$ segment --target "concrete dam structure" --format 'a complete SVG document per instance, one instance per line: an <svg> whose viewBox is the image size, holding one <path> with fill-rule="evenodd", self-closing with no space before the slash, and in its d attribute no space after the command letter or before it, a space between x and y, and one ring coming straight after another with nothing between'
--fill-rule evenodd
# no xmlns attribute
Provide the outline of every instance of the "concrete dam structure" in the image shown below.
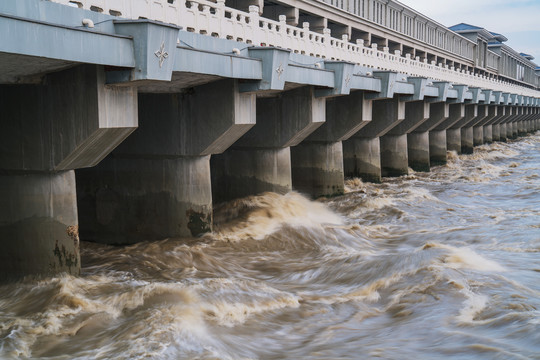
<svg viewBox="0 0 540 360"><path fill-rule="evenodd" d="M380 182L382 177L405 176L411 168L419 172L447 162L447 152L472 153L475 146L515 138L540 129L540 70L529 55L518 53L504 44L505 36L464 23L449 29L397 2L373 0L335 1L280 0L269 2L254 0L210 1L144 0L4 0L0 4L0 104L2 130L0 134L0 271L2 279L29 275L80 272L79 239L115 244L198 235L211 231L213 204L268 191L283 193L293 190L315 197L343 194L345 177L359 177L365 181Z"/></svg>

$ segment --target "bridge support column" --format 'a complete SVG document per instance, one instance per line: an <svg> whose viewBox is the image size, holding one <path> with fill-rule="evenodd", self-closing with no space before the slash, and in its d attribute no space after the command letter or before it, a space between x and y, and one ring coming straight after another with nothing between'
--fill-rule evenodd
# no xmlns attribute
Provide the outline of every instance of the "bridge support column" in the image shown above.
<svg viewBox="0 0 540 360"><path fill-rule="evenodd" d="M376 182L380 182L382 174L381 172L382 158L381 154L384 153L385 161L385 175L394 165L390 154L398 150L397 146L403 146L399 151L403 154L397 162L402 162L407 159L406 142L406 136L400 141L393 136L384 142L385 149L382 142L379 138L395 127L400 122L404 120L405 116L405 104L396 97L394 98L373 101L373 111L372 120L348 140L343 143L345 174L352 177L360 177L365 181ZM401 165L397 168L404 168Z"/></svg>
<svg viewBox="0 0 540 360"><path fill-rule="evenodd" d="M461 153L461 139L460 132L456 132L455 130L449 128L459 121L465 116L465 106L461 103L454 103L452 104L447 104L448 108L439 109L439 113L438 117L442 119L438 124L431 129L431 131L444 131L446 140L446 149L449 151L456 151L457 153ZM441 136L439 139L443 138ZM441 145L439 148L443 147Z"/></svg>
<svg viewBox="0 0 540 360"><path fill-rule="evenodd" d="M380 142L379 138L367 138L353 137L343 143L344 161L345 176L350 177L358 177L365 181L369 182L380 183L382 179L381 177Z"/></svg>
<svg viewBox="0 0 540 360"><path fill-rule="evenodd" d="M308 194L314 197L342 195L344 191L344 181L343 158L342 141L332 143L324 142L319 143L313 142L304 142L296 146L291 148L292 178L294 189L300 192Z"/></svg>
<svg viewBox="0 0 540 360"><path fill-rule="evenodd" d="M473 152L474 145L473 138L473 128L471 127L464 127L460 129L461 133L461 153L464 154L472 154Z"/></svg>
<svg viewBox="0 0 540 360"><path fill-rule="evenodd" d="M492 134L492 141L494 142L501 141L500 130L500 124L493 124L492 126L491 124Z"/></svg>
<svg viewBox="0 0 540 360"><path fill-rule="evenodd" d="M274 192L282 194L289 192L292 188L290 148L239 148L235 147L226 151L222 154L212 156L211 163L211 171L213 196L216 203L266 192Z"/></svg>
<svg viewBox="0 0 540 360"><path fill-rule="evenodd" d="M473 129L471 125L478 117L478 105L472 104L464 106L464 116L460 117L461 118L448 128L454 131L447 131L447 141L451 141L447 145L449 150L457 150L457 143L456 138L459 133L461 137L460 144L460 148L458 153L472 153L473 149ZM449 119L455 119L457 109L451 109L451 115Z"/></svg>
<svg viewBox="0 0 540 360"><path fill-rule="evenodd" d="M297 145L316 129L325 122L325 98L315 98L313 87L303 87L281 93L276 97L257 99L257 124L234 144L231 148L221 154L212 156L211 162L213 195L216 202L226 201L241 197L257 194L268 191L280 193L285 193L292 190L291 147ZM327 148L323 147L318 149L319 154L332 150ZM300 158L303 152L298 151Z"/></svg>
<svg viewBox="0 0 540 360"><path fill-rule="evenodd" d="M2 252L0 256L0 278L16 278L30 274L52 274L64 271L73 274L78 274L80 270L80 263L75 178L73 170L48 173L9 173L0 175L0 196L2 203L0 210L0 237L2 245Z"/></svg>
<svg viewBox="0 0 540 360"><path fill-rule="evenodd" d="M492 126L491 124L493 120L502 117L499 113L499 107L494 105L488 105L487 108L487 115L480 121L475 125L475 130L478 134L474 132L475 141L474 145L481 145L485 143L492 143Z"/></svg>
<svg viewBox="0 0 540 360"><path fill-rule="evenodd" d="M429 171L429 144L427 131L414 131L428 120L430 115L430 104L424 100L424 93L427 79L423 78L412 77L408 79L414 84L414 94L405 97L401 97L399 101L404 101L405 111L404 119L395 123L395 124L385 135L381 136L380 142L381 150L381 166L382 176L399 176L408 174L409 164L415 171Z"/></svg>
<svg viewBox="0 0 540 360"><path fill-rule="evenodd" d="M387 135L380 137L381 161L381 177L395 177L408 174L408 163L407 140L407 134L401 135Z"/></svg>
<svg viewBox="0 0 540 360"><path fill-rule="evenodd" d="M493 142L493 132L492 125L484 125L483 128L483 142L484 144L488 144Z"/></svg>
<svg viewBox="0 0 540 360"><path fill-rule="evenodd" d="M430 132L412 132L407 135L408 149L408 158L409 165L413 170L423 172L429 172L431 164L430 159Z"/></svg>
<svg viewBox="0 0 540 360"><path fill-rule="evenodd" d="M182 236L194 236L212 230L212 204L210 176L209 156L179 157L132 158L113 154L94 169L85 169L77 171L77 180L81 225L81 235L83 239L101 243L118 244L128 244L148 240L154 240Z"/></svg>
<svg viewBox="0 0 540 360"><path fill-rule="evenodd" d="M502 141L506 142L508 139L509 134L508 123L501 123L500 126L500 141ZM511 136L511 133L510 134Z"/></svg>
<svg viewBox="0 0 540 360"><path fill-rule="evenodd" d="M406 162L403 164L396 164L397 157L391 160L401 171L407 170L399 175L407 174L409 165L414 171L422 171L429 172L430 168L429 149L429 136L428 131L415 131L430 118L430 104L422 100L419 101L406 102L405 120L400 123L391 130L387 136L391 136L395 134L403 134L407 135L406 140L406 152L405 150ZM382 168L386 168L387 161L382 159ZM381 151L385 150L381 142Z"/></svg>
<svg viewBox="0 0 540 360"><path fill-rule="evenodd" d="M429 144L430 164L434 166L437 165L445 165L447 162L447 142L446 138L447 134L445 130L441 130L437 131L429 131Z"/></svg>
<svg viewBox="0 0 540 360"><path fill-rule="evenodd" d="M458 154L462 154L461 141L461 129L447 129L446 131L446 135L447 147L448 151L454 151Z"/></svg>
<svg viewBox="0 0 540 360"><path fill-rule="evenodd" d="M28 275L49 275L63 272L78 274L80 269L78 211L74 169L96 165L137 127L137 101L135 89L130 87L117 88L105 86L105 74L101 66L85 65L46 75L42 85L0 85L0 105L4 121L0 137L0 245L3 250L0 254L0 279L17 278Z"/></svg>
<svg viewBox="0 0 540 360"><path fill-rule="evenodd" d="M236 80L223 80L191 88L185 93L139 93L139 129L122 144L96 168L77 171L77 185L79 197L82 238L104 243L125 244L174 237L197 236L212 229L212 193L210 169L210 155L224 151L255 124L255 95L240 93Z"/></svg>
<svg viewBox="0 0 540 360"><path fill-rule="evenodd" d="M299 145L291 147L292 179L294 189L314 197L338 195L344 193L344 163L342 142L357 132L371 120L372 114L372 100L365 99L364 92L357 91L345 96L326 98L326 121L304 140Z"/></svg>
<svg viewBox="0 0 540 360"><path fill-rule="evenodd" d="M430 103L429 115L428 119L414 130L410 135L427 133L427 139L429 146L427 153L429 157L429 166L436 165L446 164L446 154L447 150L446 145L446 130L435 130L440 124L449 118L449 105L443 101ZM409 152L409 165L413 165L410 161L415 157ZM414 142L408 141L409 142L408 146L411 147ZM442 88L440 92L445 91ZM425 160L422 163L427 164ZM444 99L442 96L440 100Z"/></svg>
<svg viewBox="0 0 540 360"><path fill-rule="evenodd" d="M473 146L478 146L483 144L484 143L483 128L484 127L473 127Z"/></svg>

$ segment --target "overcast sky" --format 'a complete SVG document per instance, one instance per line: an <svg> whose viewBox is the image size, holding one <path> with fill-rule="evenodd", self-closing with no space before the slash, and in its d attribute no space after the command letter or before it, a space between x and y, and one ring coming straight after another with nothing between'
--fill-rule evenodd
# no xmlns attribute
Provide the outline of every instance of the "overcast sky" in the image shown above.
<svg viewBox="0 0 540 360"><path fill-rule="evenodd" d="M402 3L448 27L460 23L465 23L481 27L493 32L500 33L509 39L504 43L517 51L529 54L535 57L534 63L540 66L540 0L397 0Z"/></svg>

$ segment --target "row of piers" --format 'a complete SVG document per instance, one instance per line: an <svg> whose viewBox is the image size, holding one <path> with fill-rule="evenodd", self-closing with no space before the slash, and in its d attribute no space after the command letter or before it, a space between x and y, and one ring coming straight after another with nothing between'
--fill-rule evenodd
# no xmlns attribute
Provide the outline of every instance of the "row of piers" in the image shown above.
<svg viewBox="0 0 540 360"><path fill-rule="evenodd" d="M269 47L238 48L243 44L179 31L177 27L145 20L107 22L115 36L34 21L22 24L19 33L30 38L44 36L50 31L74 45L84 41L87 58L106 51L111 44L91 40L98 36L114 45L120 56L81 65L81 59L63 60L72 54L50 54L51 59L27 64L42 72L39 77L20 78L10 83L0 71L0 106L3 126L0 132L0 278L80 272L79 239L111 244L124 244L175 237L197 236L213 230L212 211L216 203L269 191L280 193L296 190L314 198L343 194L345 177L359 177L365 181L380 182L383 177L407 175L409 167L417 171L429 171L432 166L446 163L447 150L470 154L477 145L514 138L540 129L540 99L523 95L363 68L351 63L316 59ZM24 42L13 42L14 51L0 53L0 63L6 65L19 63ZM62 8L67 19L79 9ZM56 5L38 3L54 13ZM73 51L74 47L67 47L50 51ZM8 18L16 25L23 22L18 18Z"/></svg>

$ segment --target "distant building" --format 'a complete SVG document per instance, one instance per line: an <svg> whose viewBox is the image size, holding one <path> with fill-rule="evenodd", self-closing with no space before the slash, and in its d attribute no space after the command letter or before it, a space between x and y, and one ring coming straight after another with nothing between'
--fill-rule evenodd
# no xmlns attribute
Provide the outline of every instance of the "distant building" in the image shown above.
<svg viewBox="0 0 540 360"><path fill-rule="evenodd" d="M491 76L494 75L498 78L506 81L518 83L529 87L540 88L540 67L533 62L534 57L525 53L520 53L503 43L508 40L505 36L470 24L461 23L448 28L459 34L476 43L474 54L475 73Z"/></svg>

